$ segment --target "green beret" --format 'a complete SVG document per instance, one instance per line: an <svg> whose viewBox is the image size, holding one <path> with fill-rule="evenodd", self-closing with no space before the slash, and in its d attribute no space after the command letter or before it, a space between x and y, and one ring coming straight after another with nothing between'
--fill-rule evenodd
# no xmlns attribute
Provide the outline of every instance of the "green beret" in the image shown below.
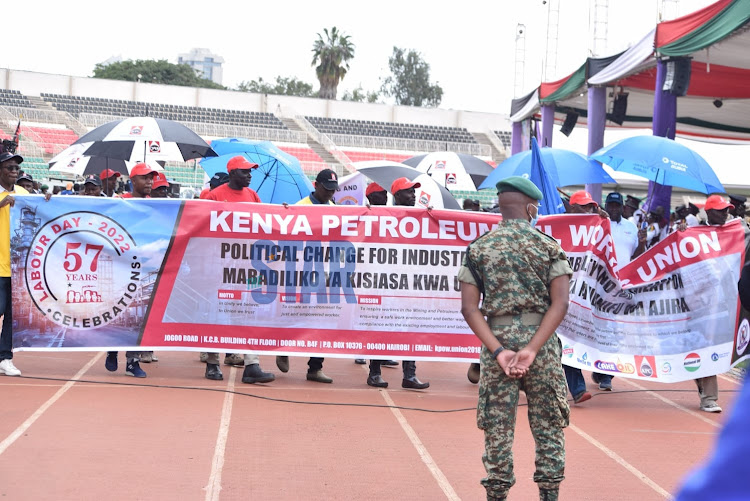
<svg viewBox="0 0 750 501"><path fill-rule="evenodd" d="M543 198L542 192L531 181L526 178L518 176L512 176L498 182L496 185L498 193L509 192L519 192L533 199L541 201Z"/></svg>

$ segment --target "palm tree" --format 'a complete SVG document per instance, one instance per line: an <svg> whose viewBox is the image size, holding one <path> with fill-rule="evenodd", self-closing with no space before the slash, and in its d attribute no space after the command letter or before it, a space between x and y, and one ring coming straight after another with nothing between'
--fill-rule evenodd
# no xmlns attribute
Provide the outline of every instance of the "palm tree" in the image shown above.
<svg viewBox="0 0 750 501"><path fill-rule="evenodd" d="M312 50L314 54L311 66L316 66L316 73L320 83L319 97L325 99L335 99L339 82L346 74L349 67L348 61L354 57L355 46L351 43L349 35L345 36L334 26L329 33L328 29L324 29L325 41L319 32L318 39L314 42Z"/></svg>

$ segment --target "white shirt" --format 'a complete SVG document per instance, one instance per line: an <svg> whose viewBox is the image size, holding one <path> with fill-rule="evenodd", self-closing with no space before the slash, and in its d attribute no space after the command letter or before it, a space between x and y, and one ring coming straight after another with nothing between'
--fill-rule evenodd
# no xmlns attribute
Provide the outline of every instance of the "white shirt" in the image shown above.
<svg viewBox="0 0 750 501"><path fill-rule="evenodd" d="M615 271L619 269L630 262L633 255L638 246L638 229L634 223L626 219L621 217L619 222L610 220L611 232L617 260L617 265Z"/></svg>

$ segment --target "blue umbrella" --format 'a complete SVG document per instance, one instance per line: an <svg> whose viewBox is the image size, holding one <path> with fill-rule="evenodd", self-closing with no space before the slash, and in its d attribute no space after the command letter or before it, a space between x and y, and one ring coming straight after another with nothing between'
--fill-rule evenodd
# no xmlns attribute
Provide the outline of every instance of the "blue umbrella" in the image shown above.
<svg viewBox="0 0 750 501"><path fill-rule="evenodd" d="M565 212L565 208L554 183L547 171L536 139L532 137L531 160L531 164L530 171L527 177L531 181L539 188L542 193L543 197L539 205L539 214L544 215L557 214Z"/></svg>
<svg viewBox="0 0 750 501"><path fill-rule="evenodd" d="M555 186L559 187L592 183L616 183L597 162L591 160L584 155L567 150L543 147L540 151L542 161ZM532 150L514 154L495 168L478 189L491 188L500 180L510 176L529 176L532 163Z"/></svg>
<svg viewBox="0 0 750 501"><path fill-rule="evenodd" d="M616 142L597 151L590 157L607 165L616 170L633 174L665 186L676 186L707 194L726 192L710 166L702 157L684 145L663 137L645 135L627 138Z"/></svg>
<svg viewBox="0 0 750 501"><path fill-rule="evenodd" d="M220 157L202 159L201 165L210 178L217 172L226 172L226 164L233 156L242 155L250 161L259 165L258 169L253 170L250 188L257 192L262 202L278 204L286 202L292 204L309 195L314 189L313 185L303 172L297 158L284 152L270 142L266 141L255 141L239 138L226 138L212 141L212 148Z"/></svg>

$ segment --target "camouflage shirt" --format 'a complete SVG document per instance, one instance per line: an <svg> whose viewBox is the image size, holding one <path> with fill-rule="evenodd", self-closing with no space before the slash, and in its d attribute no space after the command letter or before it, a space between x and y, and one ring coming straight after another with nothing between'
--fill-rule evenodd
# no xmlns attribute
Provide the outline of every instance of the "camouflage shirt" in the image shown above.
<svg viewBox="0 0 750 501"><path fill-rule="evenodd" d="M524 220L501 221L496 229L487 233L470 244L458 276L459 281L480 286L469 268L470 263L483 284L485 293L481 310L484 316L514 315L525 313L536 313L545 314L551 303L549 286L553 279L563 275L573 275L565 253L556 240L533 228Z"/></svg>

